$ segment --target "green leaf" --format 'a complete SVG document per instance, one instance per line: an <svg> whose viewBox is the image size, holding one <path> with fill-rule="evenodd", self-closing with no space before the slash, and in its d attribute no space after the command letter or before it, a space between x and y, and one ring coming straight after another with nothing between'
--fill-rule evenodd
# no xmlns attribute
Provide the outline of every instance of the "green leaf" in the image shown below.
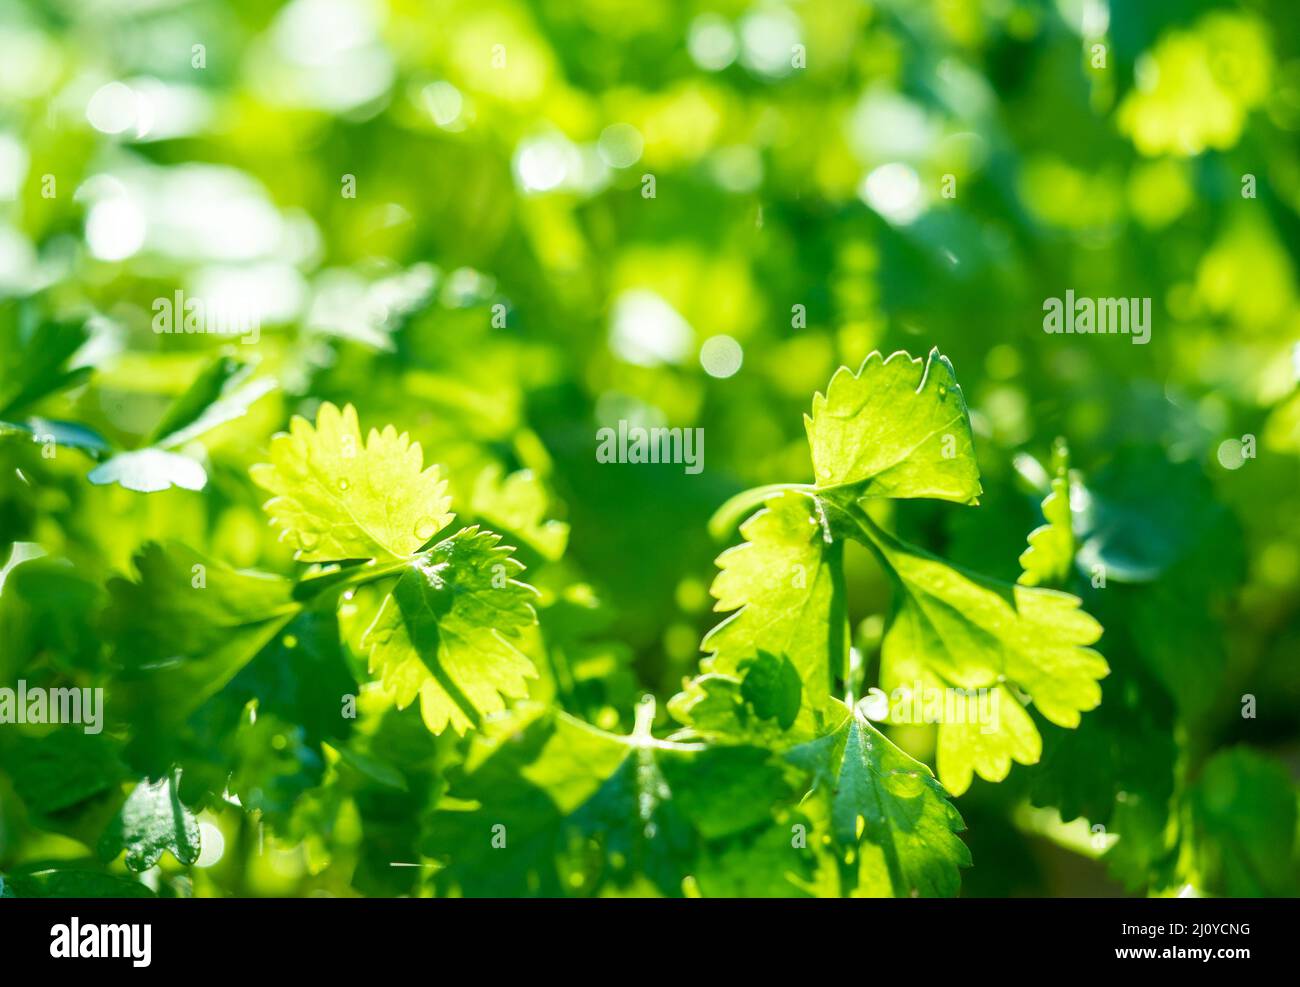
<svg viewBox="0 0 1300 987"><path fill-rule="evenodd" d="M404 708L419 697L423 719L431 731L439 734L450 724L459 733L482 722L483 716L504 710L507 700L527 695L526 679L536 676L535 667L516 645L520 632L537 621L532 604L536 591L514 578L523 568L496 534L471 527L463 529L414 561L397 580L364 637L362 646L368 650L370 672L379 674L385 687L395 692L398 708Z"/></svg>
<svg viewBox="0 0 1300 987"><path fill-rule="evenodd" d="M741 662L739 668L744 675L741 686L741 695L761 720L775 719L782 729L788 729L795 723L801 704L802 685L797 671L788 657L778 657L766 652L760 652L758 656Z"/></svg>
<svg viewBox="0 0 1300 987"><path fill-rule="evenodd" d="M103 644L94 624L94 617L100 610L105 594L99 583L63 559L42 557L27 560L14 566L5 577L0 602L0 625L5 628L6 647L0 653L0 684L7 684L26 668L44 658L65 670L96 670Z"/></svg>
<svg viewBox="0 0 1300 987"><path fill-rule="evenodd" d="M772 825L726 840L708 844L701 848L693 873L702 897L737 898L773 898L810 897L808 888L816 862L814 854L805 847L800 847L794 837L800 826L805 833L811 826L805 817L793 812L775 820Z"/></svg>
<svg viewBox="0 0 1300 987"><path fill-rule="evenodd" d="M0 313L0 418L8 418L30 407L49 395L83 381L92 372L88 366L68 370L67 363L90 337L84 323L68 321L39 321L33 308L23 309L9 302Z"/></svg>
<svg viewBox="0 0 1300 987"><path fill-rule="evenodd" d="M471 501L474 514L492 527L516 537L544 558L553 561L563 556L568 541L569 526L559 521L545 519L548 502L548 496L540 480L529 470L517 471L503 478L501 467L493 465L480 473L473 490Z"/></svg>
<svg viewBox="0 0 1300 987"><path fill-rule="evenodd" d="M138 784L104 834L99 849L101 856L110 861L125 849L127 867L138 873L156 865L165 851L169 851L181 864L190 865L197 861L200 851L200 835L197 819L179 800L177 776L173 774L156 782L143 781Z"/></svg>
<svg viewBox="0 0 1300 987"><path fill-rule="evenodd" d="M86 734L82 726L62 726L40 737L30 735L0 736L0 764L12 781L15 792L31 812L46 815L69 809L114 787L126 772L115 745L105 734ZM6 734L14 728L6 726Z"/></svg>
<svg viewBox="0 0 1300 987"><path fill-rule="evenodd" d="M812 794L827 804L831 836L845 863L855 865L856 894L862 896L924 897L957 895L960 885L959 868L971 865L969 850L955 834L964 828L959 814L927 767L897 748L858 711L843 710L843 719L831 732L786 752L786 759L812 776Z"/></svg>
<svg viewBox="0 0 1300 987"><path fill-rule="evenodd" d="M814 396L811 416L804 416L818 488L847 488L855 497L928 498L975 504L981 492L967 408L950 361L933 348L925 362L900 351L885 359L878 351L870 354L856 374L843 367L834 374L825 394Z"/></svg>
<svg viewBox="0 0 1300 987"><path fill-rule="evenodd" d="M630 736L612 735L564 714L536 714L526 724L514 723L476 741L464 779L451 792L474 809L443 808L432 820L426 849L449 862L439 876L448 886L470 896L514 894L549 895L589 892L608 883L635 890L643 878L651 891L678 896L702 845L717 845L738 834L756 831L770 822L771 804L789 791L782 770L767 751L751 746L715 746L658 740L649 734L647 711L653 714L653 704L640 710L638 729ZM796 868L798 851L792 849L781 870Z"/></svg>
<svg viewBox="0 0 1300 987"><path fill-rule="evenodd" d="M968 789L974 772L993 782L1005 778L1012 762L1034 764L1041 756L1041 738L1017 693L1025 694L1048 720L1067 729L1078 725L1081 712L1096 708L1102 696L1098 682L1109 670L1101 655L1087 647L1099 639L1102 627L1081 608L1079 598L1054 590L1007 584L958 569L895 538L867 521L860 529L875 545L896 586L892 617L882 645L881 684L887 693L920 698L923 706L938 690L946 707L950 702L955 710L939 724L937 763L940 780L953 795ZM969 690L987 690L982 698Z"/></svg>
<svg viewBox="0 0 1300 987"><path fill-rule="evenodd" d="M737 674L743 661L756 658L761 650L790 661L798 673L806 702L819 706L832 684L831 654L846 654L847 624L832 620L833 586L827 531L819 519L815 500L808 495L786 490L768 499L765 506L740 527L746 542L726 550L716 559L719 570L711 588L716 612L736 611L706 634L700 648L711 653L703 662L704 671Z"/></svg>
<svg viewBox="0 0 1300 987"><path fill-rule="evenodd" d="M372 429L363 447L355 409L349 404L341 411L328 401L320 406L315 427L295 415L288 433L277 434L271 441L270 463L252 467L253 480L275 495L266 505L273 524L281 528L302 561L314 562L409 557L451 521L450 501L436 465L424 469L421 446L389 425L382 432Z"/></svg>
<svg viewBox="0 0 1300 987"><path fill-rule="evenodd" d="M289 600L289 583L279 577L235 569L177 543L149 543L135 559L139 581L118 578L109 582L110 603L103 622L118 669L113 678L107 706L114 717L132 723L133 732L128 751L133 766L152 777L161 777L188 749L184 725L191 715L230 683L297 615L301 608ZM185 786L199 779L199 772L186 772ZM211 745L206 743L200 751L205 757Z"/></svg>
<svg viewBox="0 0 1300 987"><path fill-rule="evenodd" d="M147 898L155 896L149 887L137 881L88 869L72 867L46 867L9 874L5 879L5 891L12 890L12 898Z"/></svg>
<svg viewBox="0 0 1300 987"><path fill-rule="evenodd" d="M707 672L686 683L684 690L671 698L667 709L672 717L688 727L689 735L719 740L750 742L777 746L815 735L820 721L802 701L802 684L792 662L763 651L755 658L741 661L738 676Z"/></svg>
<svg viewBox="0 0 1300 987"><path fill-rule="evenodd" d="M166 449L179 446L210 430L244 415L251 404L274 388L277 382L267 377L248 380L256 365L225 356L218 356L207 365L184 392L175 399L143 445Z"/></svg>
<svg viewBox="0 0 1300 987"><path fill-rule="evenodd" d="M1019 558L1023 573L1018 581L1027 586L1063 586L1068 579L1073 566L1075 549L1068 472L1068 452L1061 441L1054 454L1056 474L1050 481L1050 490L1042 503L1043 516L1047 523L1035 529L1028 535L1028 547Z"/></svg>
<svg viewBox="0 0 1300 987"><path fill-rule="evenodd" d="M182 658L205 658L243 635L256 632L267 622L290 617L299 609L291 602L289 582L277 576L259 572L238 570L177 542L160 543L148 542L133 559L139 580L115 578L108 583L110 602L104 621L119 664L128 668L164 665Z"/></svg>

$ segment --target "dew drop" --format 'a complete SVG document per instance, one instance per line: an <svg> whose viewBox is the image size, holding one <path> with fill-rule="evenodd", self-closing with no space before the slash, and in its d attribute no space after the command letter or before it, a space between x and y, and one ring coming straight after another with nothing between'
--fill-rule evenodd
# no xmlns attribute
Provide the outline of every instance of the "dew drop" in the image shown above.
<svg viewBox="0 0 1300 987"><path fill-rule="evenodd" d="M345 478L343 478L338 481L338 489L341 491L347 491L350 485L348 480Z"/></svg>
<svg viewBox="0 0 1300 987"><path fill-rule="evenodd" d="M416 524L414 530L415 536L423 542L431 538L438 529L436 522L431 518L425 517L419 519Z"/></svg>
<svg viewBox="0 0 1300 987"><path fill-rule="evenodd" d="M319 535L311 531L304 531L299 534L299 542L302 549L309 552L319 544Z"/></svg>
<svg viewBox="0 0 1300 987"><path fill-rule="evenodd" d="M938 388L938 395L941 400L947 397L948 389L945 385L940 385Z"/></svg>

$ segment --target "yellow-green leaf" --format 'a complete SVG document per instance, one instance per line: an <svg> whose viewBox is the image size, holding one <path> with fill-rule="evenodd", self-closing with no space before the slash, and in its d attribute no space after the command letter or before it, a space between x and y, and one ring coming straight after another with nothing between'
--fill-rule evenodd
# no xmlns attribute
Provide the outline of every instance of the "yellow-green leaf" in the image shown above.
<svg viewBox="0 0 1300 987"><path fill-rule="evenodd" d="M923 705L929 690L967 690L945 697L946 711L939 724L937 765L940 780L953 795L966 791L974 774L998 782L1009 772L1011 761L1032 764L1041 756L1041 739L1019 696L1032 700L1044 717L1063 728L1077 727L1082 712L1095 708L1102 699L1098 681L1110 671L1104 657L1088 647L1099 639L1102 629L1071 594L1041 588L1008 584L961 570L872 526L863 527L898 583L893 615L882 645L881 682L893 700L920 691Z"/></svg>
<svg viewBox="0 0 1300 987"><path fill-rule="evenodd" d="M1056 468L1049 492L1042 503L1042 512L1047 523L1035 529L1028 535L1028 546L1018 559L1023 571L1019 583L1031 586L1060 586L1067 580L1074 560L1075 548L1069 492L1068 465L1068 452L1063 442L1058 441L1054 456Z"/></svg>
<svg viewBox="0 0 1300 987"><path fill-rule="evenodd" d="M766 506L740 527L746 541L722 553L717 560L719 571L711 588L717 611L736 611L707 634L700 647L712 655L705 661L705 670L736 674L742 662L758 658L761 651L790 661L798 672L806 702L819 705L831 686L830 651L844 655L845 624L832 619L832 579L827 560L829 546L812 497L788 490L767 499ZM840 635L839 647L832 649L831 635Z"/></svg>
<svg viewBox="0 0 1300 987"><path fill-rule="evenodd" d="M884 359L878 351L870 354L856 374L842 366L833 376L825 394L813 398L812 415L804 417L818 487L850 488L855 495L900 498L930 498L974 505L981 492L968 411L951 363L934 348L923 362L899 351Z"/></svg>
<svg viewBox="0 0 1300 987"><path fill-rule="evenodd" d="M407 557L418 550L451 521L450 500L437 465L424 468L421 446L389 424L382 432L372 429L363 446L355 408L348 404L342 411L328 402L320 407L315 426L295 415L287 432L272 437L270 463L252 467L253 480L276 495L265 505L273 521L293 545L300 560L314 562Z"/></svg>
<svg viewBox="0 0 1300 987"><path fill-rule="evenodd" d="M397 706L403 709L419 697L423 719L430 730L439 734L450 724L459 734L480 724L484 716L506 709L506 701L527 695L527 679L537 676L533 664L515 645L519 633L537 620L531 603L536 591L514 578L523 568L496 534L472 527L463 529L414 561L397 580L362 640L369 653L369 667L395 695Z"/></svg>

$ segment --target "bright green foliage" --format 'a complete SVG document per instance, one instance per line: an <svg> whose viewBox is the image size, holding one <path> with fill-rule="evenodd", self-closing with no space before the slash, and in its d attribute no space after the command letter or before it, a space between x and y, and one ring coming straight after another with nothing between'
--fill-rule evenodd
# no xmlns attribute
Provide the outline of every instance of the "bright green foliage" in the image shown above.
<svg viewBox="0 0 1300 987"><path fill-rule="evenodd" d="M981 491L974 454L968 412L951 363L935 349L924 362L899 351L886 358L874 352L855 374L842 366L832 378L825 394L818 394L805 421L817 484L822 488L845 487L860 497L932 498L974 505Z"/></svg>
<svg viewBox="0 0 1300 987"><path fill-rule="evenodd" d="M505 709L504 698L521 698L527 694L526 679L535 675L533 665L514 643L520 631L535 621L531 588L514 578L523 568L495 534L468 527L440 543L405 569L386 598L362 642L370 653L370 672L379 675L385 687L394 691L399 709L409 705L418 694L423 719L431 731L439 734L449 723L460 733L481 723L483 716Z"/></svg>
<svg viewBox="0 0 1300 987"><path fill-rule="evenodd" d="M963 572L872 527L872 537L898 588L894 612L882 646L881 679L884 690L923 688L996 690L995 725L976 722L964 715L939 725L938 764L940 780L956 795L969 788L973 771L992 782L1004 779L1013 760L1023 764L1036 763L1042 750L1038 732L1015 693L1025 694L1048 720L1062 727L1077 727L1082 713L1099 705L1101 694L1097 681L1109 671L1105 660L1088 646L1101 636L1101 626L1079 607L1079 600L1069 594L1003 583Z"/></svg>
<svg viewBox="0 0 1300 987"><path fill-rule="evenodd" d="M200 850L199 829L196 818L181 801L175 776L154 783L145 781L138 784L106 831L100 845L100 852L110 858L125 850L127 868L139 872L154 867L165 850L171 852L181 864L192 864L197 860Z"/></svg>
<svg viewBox="0 0 1300 987"><path fill-rule="evenodd" d="M115 4L109 31L100 4L7 0L0 9L0 895L386 896L1289 895L1300 893L1296 769L1300 739L1300 262L1296 4L1291 0L1198 0L1193 4L970 3L580 4L299 0ZM18 686L102 692L102 730L17 716ZM640 438L610 463L608 434L661 427L703 456L639 464ZM1070 292L1127 332L1053 333L1043 316ZM347 43L316 43L339 14Z"/></svg>
<svg viewBox="0 0 1300 987"><path fill-rule="evenodd" d="M1041 504L1046 523L1029 533L1027 549L1021 554L1019 561L1024 571L1018 581L1029 586L1060 586L1066 582L1072 567L1076 548L1072 526L1068 469L1068 449L1059 441L1054 453L1056 471L1050 482L1050 491Z"/></svg>
<svg viewBox="0 0 1300 987"><path fill-rule="evenodd" d="M456 803L433 816L425 849L448 862L438 879L464 895L547 895L593 891L607 883L620 888L680 895L700 853L718 853L771 826L771 803L788 792L783 771L770 752L756 746L659 741L649 733L654 705L645 706L632 736L615 736L562 714L531 713L523 722L507 721L470 753L465 781L452 789L476 806L471 809ZM787 838L783 866L798 870L798 855Z"/></svg>
<svg viewBox="0 0 1300 987"><path fill-rule="evenodd" d="M1097 680L1107 674L1105 659L1087 647L1101 637L1100 625L1080 609L1077 597L1050 590L1010 585L963 571L882 531L859 505L864 496L934 497L973 503L980 491L964 400L949 362L934 351L924 366L902 354L869 357L858 376L838 371L824 397L817 396L808 428L818 487L780 492L741 529L748 543L721 555L714 590L720 609L742 608L707 636L703 647L718 649L707 667L725 671L747 650L772 649L796 660L809 702L816 707L821 683L847 673L844 614L835 608L845 589L835 587L837 538L852 537L870 546L890 576L896 595L881 654L881 687L906 705L930 692L943 692L951 713L938 725L938 776L953 794L965 792L975 774L996 782L1006 777L1012 761L1032 765L1041 757L1041 737L1021 698L1030 699L1050 722L1071 728L1101 700ZM990 690L986 703L993 715L980 720L975 690ZM731 654L731 665L719 665L719 657ZM786 571L797 578L777 580Z"/></svg>
<svg viewBox="0 0 1300 987"><path fill-rule="evenodd" d="M274 524L282 529L302 562L409 557L451 522L450 500L437 466L424 467L421 446L389 425L382 432L372 429L363 446L356 411L350 404L342 410L327 402L319 410L315 426L300 417L293 418L289 433L275 436L271 445L271 463L253 467L253 480L275 495L266 505Z"/></svg>
<svg viewBox="0 0 1300 987"><path fill-rule="evenodd" d="M828 803L831 836L848 861L855 893L866 896L925 897L955 895L960 885L959 868L971 865L970 852L955 833L963 829L962 819L928 769L895 746L858 711L845 711L842 722L827 734L790 750L786 759L813 775L813 795Z"/></svg>
<svg viewBox="0 0 1300 987"><path fill-rule="evenodd" d="M783 485L733 499L723 511L762 504L740 528L745 542L721 553L712 592L725 619L704 637L702 671L668 705L682 729L666 740L654 736L654 702L643 702L630 735L606 731L544 701L552 688L578 696L577 612L520 581L523 566L498 534L471 525L429 544L452 520L448 482L404 433L372 431L363 446L355 409L323 404L314 427L300 418L272 441L271 462L252 471L274 495L266 507L301 559L324 563L296 580L236 568L177 543L148 543L135 557L136 578L110 580L101 623L116 670L111 687L115 718L133 726L127 746L63 730L60 743L26 741L40 770L14 775L14 786L36 812L58 812L104 800L136 770L146 775L116 807L97 849L135 872L155 866L167 851L182 866L199 857L197 809L232 798L273 826L296 827L309 806L320 812L348 785L363 819L385 822L405 851L430 859L434 889L466 895L558 895L604 893L925 896L956 894L971 859L950 794L964 793L975 775L1000 782L1014 763L1038 763L1050 729L1052 757L1033 785L1070 812L1102 813L1122 783L1132 789L1114 819L1148 841L1121 844L1112 864L1121 874L1169 882L1180 873L1178 842L1157 845L1162 803L1173 793L1159 776L1130 778L1107 736L1109 719L1073 740L1082 714L1097 707L1108 663L1091 649L1102 629L1068 592L996 580L953 566L886 531L862 506L894 492L972 501L979 490L963 399L947 360L930 355L943 386L917 381L882 404L868 385L890 389L920 365L904 356L869 359L862 375L837 375L809 430L870 463L873 439L893 444L889 469L841 472L830 486ZM880 683L892 701L884 720L904 725L917 692L942 694L935 749L939 779L874 725L849 640L844 544L852 539L872 551L895 594L880 648ZM558 557L565 530L544 517L545 493L533 477L489 470L476 481L475 516L498 519L544 559ZM1026 569L1058 584L1072 571L1073 529L1062 464L1045 507L1049 525L1032 534ZM1189 810L1206 875L1254 853L1222 804L1201 799ZM418 699L425 734L475 734L443 771L444 745L418 755L439 782L403 766L413 746L383 739L392 719ZM923 437L907 451L887 425L906 412L965 436L958 469ZM359 734L338 706L360 702L345 647L350 638L389 711ZM71 578L57 565L29 562L15 568L10 607L26 622L46 604L42 581ZM1267 762L1235 764L1212 772L1239 771L1264 801L1277 797ZM431 810L421 826L391 813L416 796ZM1109 774L1085 789L1092 757L1110 764ZM1277 802L1260 826L1293 826ZM529 694L532 679L542 701L509 708Z"/></svg>
<svg viewBox="0 0 1300 987"><path fill-rule="evenodd" d="M712 653L703 666L708 670L734 674L742 662L765 651L791 661L798 673L810 703L817 704L832 682L829 655L838 646L829 636L839 635L838 649L842 655L846 630L831 621L832 575L826 554L827 533L812 500L796 492L783 492L767 500L765 508L749 519L740 530L747 541L723 553L718 560L719 571L711 589L718 611L737 611L707 634L701 648Z"/></svg>

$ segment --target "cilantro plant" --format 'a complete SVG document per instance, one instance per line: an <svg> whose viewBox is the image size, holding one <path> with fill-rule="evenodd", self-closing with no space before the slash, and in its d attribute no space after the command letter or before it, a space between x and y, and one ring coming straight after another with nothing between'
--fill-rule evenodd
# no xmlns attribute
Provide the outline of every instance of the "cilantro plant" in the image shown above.
<svg viewBox="0 0 1300 987"><path fill-rule="evenodd" d="M922 499L975 507L982 493L968 410L951 363L935 349L924 359L873 353L856 372L841 367L804 419L814 482L773 484L735 495L716 512L711 529L725 539L738 521L742 541L719 555L711 594L723 619L703 636L700 668L665 705L643 693L627 733L610 716L609 646L592 641L590 590L563 575L568 526L547 516L549 495L533 474L488 467L466 488L468 524L459 520L449 480L412 437L391 425L364 434L355 407L321 403L313 422L296 416L250 470L271 526L294 559L284 575L238 568L177 541L147 543L102 593L71 570L41 558L13 567L3 599L29 655L49 650L39 617L59 594L81 594L86 631L106 641L109 730L91 735L65 726L44 737L0 735L12 788L39 820L87 839L107 867L24 867L6 877L6 894L143 894L124 874L202 864L204 818L238 813L242 825L302 843L326 865L345 849L337 827L360 824L365 842L350 852L360 887L384 888L376 873L400 864L418 872L416 890L468 895L622 894L955 896L972 859L955 802L978 778L1001 783L1016 763L1032 768L1033 800L1136 833L1115 859L1120 870L1175 880L1190 852L1253 853L1225 832L1231 810L1196 786L1178 796L1158 771L1137 779L1118 766L1097 780L1098 743L1116 726L1145 744L1140 722L1101 701L1108 664L1094 648L1103 630L1069 591L1084 546L1075 534L1068 449L1055 447L1039 527L1030 532L1015 582L954 565L890 531L893 502ZM186 435L246 413L229 395L237 367L215 363L178 399L154 433ZM866 550L893 591L873 662L853 641L846 549ZM1273 796L1269 765L1243 754L1214 761L1206 770ZM936 773L888 734L931 726ZM99 667L99 655L56 646L55 680ZM1179 805L1173 844L1150 829L1161 817L1146 792ZM527 584L520 550L532 560L544 589ZM1113 814L1114 794L1094 791L1098 783L1131 791ZM1286 825L1281 802L1259 825ZM1261 887L1229 872L1243 894Z"/></svg>
<svg viewBox="0 0 1300 987"><path fill-rule="evenodd" d="M747 720L764 719L765 690L784 687L794 698L770 739L789 761L807 770L838 861L842 889L913 895L956 893L958 868L970 862L965 846L953 834L962 821L946 797L964 793L975 774L995 782L1007 777L1012 761L1033 765L1041 755L1041 738L1026 708L1032 702L1047 719L1063 727L1077 727L1082 713L1098 705L1107 664L1090 646L1102 630L1071 595L1050 589L1010 584L962 570L887 532L868 513L874 499L929 498L975 505L981 492L966 406L950 362L933 350L926 360L872 354L856 373L840 368L805 420L816 483L769 486L738 495L718 513L718 528L759 502L764 506L740 527L746 542L722 554L712 590L719 611L734 611L704 638L704 671L676 701L676 711L689 730L720 738L747 729ZM854 662L845 603L844 542L866 545L889 576L895 597L881 648L880 681L895 712L915 689L955 696L965 714L938 723L938 785L927 768L894 746L869 717L861 662ZM976 689L995 693L997 714L992 720L975 715Z"/></svg>
<svg viewBox="0 0 1300 987"><path fill-rule="evenodd" d="M659 4L628 18L607 4L321 2L118 4L108 31L99 5L7 0L0 11L0 895L313 896L1300 895L1300 414L1296 4L1277 0L1202 0L1196 4ZM323 9L347 22L347 44L320 45Z"/></svg>

